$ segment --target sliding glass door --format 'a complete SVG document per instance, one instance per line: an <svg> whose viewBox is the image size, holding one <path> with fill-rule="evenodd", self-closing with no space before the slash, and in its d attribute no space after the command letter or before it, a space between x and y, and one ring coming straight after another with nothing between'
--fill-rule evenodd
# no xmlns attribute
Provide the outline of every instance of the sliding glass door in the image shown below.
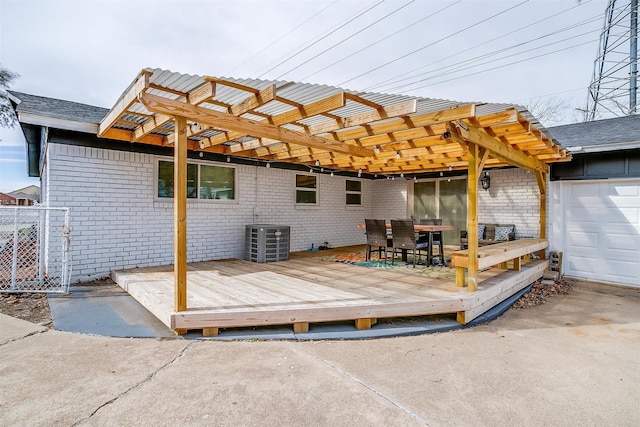
<svg viewBox="0 0 640 427"><path fill-rule="evenodd" d="M439 179L426 181L420 181L414 184L414 218L418 221L424 218L442 218L444 225L450 225L454 226L454 230L444 232L444 240L447 245L459 245L459 232L466 228L467 212L467 180L464 178Z"/></svg>

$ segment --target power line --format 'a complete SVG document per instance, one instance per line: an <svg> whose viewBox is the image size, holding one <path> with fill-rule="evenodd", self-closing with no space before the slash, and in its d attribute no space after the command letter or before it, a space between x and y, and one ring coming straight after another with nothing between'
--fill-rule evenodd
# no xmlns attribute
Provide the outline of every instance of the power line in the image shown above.
<svg viewBox="0 0 640 427"><path fill-rule="evenodd" d="M469 69L470 66L477 67L523 54L548 47L560 44L570 40L588 35L597 30L591 30L586 32L546 44L497 58L494 58L488 61L473 65L482 60L487 59L496 55L533 42L538 41L550 35L555 35L563 31L553 33L534 39L485 54L466 60L455 63L439 69L440 73L428 76L428 77L403 84L387 89L388 91L392 91L408 87L418 83L456 73ZM457 66L457 68L449 71L443 71L448 68L452 68ZM406 80L419 76L414 76L401 80ZM425 75L430 73L424 73L420 75Z"/></svg>
<svg viewBox="0 0 640 427"><path fill-rule="evenodd" d="M387 66L398 61L414 54L438 43L459 34L485 22L503 14L520 6L529 1L530 0L525 0L511 7L489 17L477 22L458 31L419 48L413 51L399 57L395 59L349 79L338 84L338 86L342 86L349 82Z"/></svg>
<svg viewBox="0 0 640 427"><path fill-rule="evenodd" d="M310 21L335 4L339 0L335 0L331 3L325 7L297 26L268 45L240 64L236 66L227 73L230 74L234 72L234 71L265 51L269 48L277 43Z"/></svg>
<svg viewBox="0 0 640 427"><path fill-rule="evenodd" d="M275 78L275 80L279 79L290 72L294 71L302 66L307 64L325 53L340 45L350 39L387 18L404 8L416 0L410 0L409 2L396 9L379 19L361 29L340 41L300 64Z"/></svg>
<svg viewBox="0 0 640 427"><path fill-rule="evenodd" d="M380 39L375 42L368 45L344 57L339 60L332 63L317 71L302 78L303 81L344 61L351 58L356 55L402 32L440 13L462 1L463 0L458 0L452 3L437 11L428 15L417 21L387 36Z"/></svg>
<svg viewBox="0 0 640 427"><path fill-rule="evenodd" d="M494 38L475 45L471 47L425 65L392 77L382 81L367 88L364 90L375 90L378 88L404 81L423 74L424 73L417 74L400 80L399 77L414 73L419 70L432 66L454 57L473 50L498 40L545 21L558 16L564 13L574 9L582 4L586 4L592 0L588 0L588 1L581 3L549 16ZM568 29L582 25L580 23L564 28ZM600 19L598 14L596 17L589 19L589 23L596 19ZM551 35L555 33L550 33Z"/></svg>
<svg viewBox="0 0 640 427"><path fill-rule="evenodd" d="M581 43L564 48L542 54L528 58L506 64L501 65L487 69L464 75L421 86L411 89L414 90L422 89L424 88L437 85L444 83L479 74L517 64L553 54L571 49L592 43L598 40L592 40L585 42Z"/></svg>
<svg viewBox="0 0 640 427"><path fill-rule="evenodd" d="M384 0L377 1L377 3L345 21L337 27L309 45L300 50L274 66L259 75L258 78L262 77L266 74L287 62L296 56L328 37L332 34L341 29L358 18L362 16L370 11L384 2Z"/></svg>

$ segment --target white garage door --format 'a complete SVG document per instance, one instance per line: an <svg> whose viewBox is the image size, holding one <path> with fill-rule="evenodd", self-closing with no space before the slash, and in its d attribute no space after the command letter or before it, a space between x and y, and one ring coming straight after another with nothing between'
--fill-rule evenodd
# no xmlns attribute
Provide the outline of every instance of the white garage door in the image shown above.
<svg viewBox="0 0 640 427"><path fill-rule="evenodd" d="M611 180L565 183L563 190L563 213L565 252L563 258L564 275L602 281L640 286L640 180L632 180Z"/></svg>

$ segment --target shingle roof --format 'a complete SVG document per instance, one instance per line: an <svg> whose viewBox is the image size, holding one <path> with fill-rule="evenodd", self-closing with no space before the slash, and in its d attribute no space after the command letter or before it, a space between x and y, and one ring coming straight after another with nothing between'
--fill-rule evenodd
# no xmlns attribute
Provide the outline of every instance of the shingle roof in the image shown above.
<svg viewBox="0 0 640 427"><path fill-rule="evenodd" d="M20 101L16 108L16 113L25 113L54 118L85 123L99 124L102 119L109 111L109 109L63 100L52 98L37 96L15 91L8 91L10 95L14 97Z"/></svg>
<svg viewBox="0 0 640 427"><path fill-rule="evenodd" d="M557 141L565 147L585 147L621 143L636 142L640 141L640 115L633 115L624 117L572 124L548 128L549 131Z"/></svg>

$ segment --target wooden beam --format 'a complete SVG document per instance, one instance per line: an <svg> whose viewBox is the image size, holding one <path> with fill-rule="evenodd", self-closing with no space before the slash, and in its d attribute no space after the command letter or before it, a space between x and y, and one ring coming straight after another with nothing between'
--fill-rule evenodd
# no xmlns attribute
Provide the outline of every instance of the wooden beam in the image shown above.
<svg viewBox="0 0 640 427"><path fill-rule="evenodd" d="M153 73L147 70L142 70L129 90L125 92L108 113L102 120L98 128L98 137L103 137L104 134L138 99L139 94L146 90L149 85L149 78Z"/></svg>
<svg viewBox="0 0 640 427"><path fill-rule="evenodd" d="M174 151L174 198L173 202L174 206L174 308L176 312L187 311L187 258L186 254L187 250L187 226L186 222L187 210L187 143L186 133L187 127L186 118L180 116L176 116L175 121L175 134L176 132Z"/></svg>
<svg viewBox="0 0 640 427"><path fill-rule="evenodd" d="M540 228L540 239L546 239L547 214L546 211L546 199L547 189L546 173L536 171L536 176L540 194L539 218ZM544 249L539 252L540 259L546 259L546 252Z"/></svg>
<svg viewBox="0 0 640 427"><path fill-rule="evenodd" d="M268 123L277 126L284 124L289 124L298 120L325 113L345 106L345 94L341 92L313 102L305 105L295 104L296 108L284 112L271 117L259 123ZM240 131L232 131L222 135L210 138L210 143L214 145L223 143L248 135ZM276 99L282 102L281 98L276 97Z"/></svg>
<svg viewBox="0 0 640 427"><path fill-rule="evenodd" d="M477 215L478 205L478 178L479 174L478 167L481 159L480 158L479 145L468 143L468 205L467 209L468 215L467 223L468 235L468 250L469 262L467 274L468 291L473 292L477 291L478 277L478 260L477 256L478 250L478 219Z"/></svg>
<svg viewBox="0 0 640 427"><path fill-rule="evenodd" d="M479 152L480 160L478 165L478 169L477 173L479 178L483 170L486 162L488 160L489 150L485 149L486 148L481 148Z"/></svg>
<svg viewBox="0 0 640 427"><path fill-rule="evenodd" d="M341 129L364 124L368 124L372 122L395 117L405 116L416 112L417 104L417 100L410 100L375 110L346 117L340 120L334 120L319 124L309 126L307 132L313 135L329 132Z"/></svg>
<svg viewBox="0 0 640 427"><path fill-rule="evenodd" d="M254 109L266 104L274 99L276 95L275 91L276 89L275 85L271 85L264 89L259 91L258 91L242 101L236 104L226 106L228 113L239 116ZM199 125L188 127L187 138L197 135L209 129L210 128L206 126ZM212 142L212 138L206 138L204 142L205 148L214 145ZM170 136L167 139L167 144L172 144L174 139ZM190 102L195 105L199 103Z"/></svg>
<svg viewBox="0 0 640 427"><path fill-rule="evenodd" d="M276 98L276 86L273 84L251 95L244 100L234 105L229 108L229 113L234 115L239 116L254 109L266 104Z"/></svg>
<svg viewBox="0 0 640 427"><path fill-rule="evenodd" d="M133 134L131 131L125 129L113 128L108 129L102 134L101 138L105 138L129 142L132 142ZM151 134L142 138L136 142L143 143L153 145L157 145L161 146L165 144L165 138L161 135L155 134Z"/></svg>
<svg viewBox="0 0 640 427"><path fill-rule="evenodd" d="M370 107L374 109L378 109L382 108L382 105L366 99L357 95L346 92L345 95L346 99L365 105Z"/></svg>
<svg viewBox="0 0 640 427"><path fill-rule="evenodd" d="M188 102L194 105L198 105L214 97L215 95L215 83L207 82L194 89L185 96L176 99L181 102ZM173 120L174 116L170 115L160 114L155 116L139 127L134 132L134 141L137 141L159 127Z"/></svg>
<svg viewBox="0 0 640 427"><path fill-rule="evenodd" d="M354 140L366 137L380 135L388 135L386 142L392 141L396 137L395 132L413 129L423 127L429 127L454 120L465 118L473 117L476 111L476 107L473 103L459 107L416 116L399 118L386 121L382 123L373 124L354 129L350 129L339 132L335 132L330 135L335 139L341 141L345 141ZM443 124L441 133L442 134L445 129Z"/></svg>
<svg viewBox="0 0 640 427"><path fill-rule="evenodd" d="M512 165L533 171L538 171L548 173L549 168L546 164L515 149L502 141L468 125L456 124L449 122L448 129L453 135L455 133L468 142L476 144L491 151L494 157L498 158Z"/></svg>
<svg viewBox="0 0 640 427"><path fill-rule="evenodd" d="M149 110L157 113L187 117L196 122L244 134L275 139L286 142L362 157L374 156L373 150L345 144L315 136L308 135L266 123L235 116L188 104L145 93L141 95L140 100Z"/></svg>

